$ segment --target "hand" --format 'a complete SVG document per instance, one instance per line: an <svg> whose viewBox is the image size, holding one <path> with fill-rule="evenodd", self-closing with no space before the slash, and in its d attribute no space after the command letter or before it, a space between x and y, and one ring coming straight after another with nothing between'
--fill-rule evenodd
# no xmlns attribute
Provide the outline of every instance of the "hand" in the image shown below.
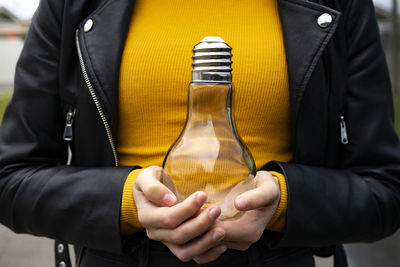
<svg viewBox="0 0 400 267"><path fill-rule="evenodd" d="M235 199L235 207L239 210L246 211L243 216L236 220L217 221L216 226L222 228L226 233L223 242L229 248L240 250L247 250L250 246L252 244L258 241L263 233L268 223L277 209L280 198L280 185L277 177L273 176L268 171L258 171L255 180L256 186L255 188L240 195Z"/></svg>
<svg viewBox="0 0 400 267"><path fill-rule="evenodd" d="M225 234L224 229L217 227L213 227L222 210L217 206L211 206L204 210L200 210L206 199L205 193L200 191L193 194L178 204L176 197L165 185L160 182L162 168L157 166L152 166L141 171L135 181L133 189L133 193L138 213L139 221L146 230L147 234L150 239L160 241L166 245L176 257L183 261L187 261L194 259L199 263L204 263L215 260L226 250L226 245L220 243Z"/></svg>

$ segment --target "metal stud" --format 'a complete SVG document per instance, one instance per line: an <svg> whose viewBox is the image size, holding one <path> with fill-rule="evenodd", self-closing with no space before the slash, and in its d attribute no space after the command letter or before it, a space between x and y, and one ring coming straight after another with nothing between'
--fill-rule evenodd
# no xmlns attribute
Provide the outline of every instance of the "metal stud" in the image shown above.
<svg viewBox="0 0 400 267"><path fill-rule="evenodd" d="M89 32L92 28L94 23L92 19L89 19L85 22L84 27L84 32Z"/></svg>
<svg viewBox="0 0 400 267"><path fill-rule="evenodd" d="M331 15L327 13L325 13L319 16L317 21L318 25L322 28L326 28L332 23L333 19Z"/></svg>
<svg viewBox="0 0 400 267"><path fill-rule="evenodd" d="M60 254L64 252L64 245L63 244L59 244L57 247L58 254L59 252Z"/></svg>
<svg viewBox="0 0 400 267"><path fill-rule="evenodd" d="M66 267L67 266L65 262L63 261L61 261L58 266L61 267Z"/></svg>

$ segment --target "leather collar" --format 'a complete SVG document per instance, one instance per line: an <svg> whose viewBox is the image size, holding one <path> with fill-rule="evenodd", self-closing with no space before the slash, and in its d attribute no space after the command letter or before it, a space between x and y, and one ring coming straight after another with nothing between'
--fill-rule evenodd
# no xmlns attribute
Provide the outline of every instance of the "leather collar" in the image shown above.
<svg viewBox="0 0 400 267"><path fill-rule="evenodd" d="M120 63L134 5L134 0L123 0L117 1L109 0L80 23L78 31L78 36L88 74L101 105L114 133L116 132L118 107L118 87ZM295 121L301 101L303 95L314 69L326 46L336 30L341 13L338 11L314 2L303 0L277 0L281 19L284 37L288 69L291 101L292 117ZM324 13L331 15L332 21L326 28L318 25L318 18ZM84 26L89 19L93 20L93 27L85 33Z"/></svg>

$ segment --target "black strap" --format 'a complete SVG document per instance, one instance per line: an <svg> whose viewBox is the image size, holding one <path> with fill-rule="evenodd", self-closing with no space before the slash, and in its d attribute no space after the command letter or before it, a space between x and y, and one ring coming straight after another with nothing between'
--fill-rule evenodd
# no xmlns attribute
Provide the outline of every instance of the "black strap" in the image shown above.
<svg viewBox="0 0 400 267"><path fill-rule="evenodd" d="M58 267L72 267L69 253L68 244L64 243L61 242L56 240L54 243L55 259L55 266Z"/></svg>

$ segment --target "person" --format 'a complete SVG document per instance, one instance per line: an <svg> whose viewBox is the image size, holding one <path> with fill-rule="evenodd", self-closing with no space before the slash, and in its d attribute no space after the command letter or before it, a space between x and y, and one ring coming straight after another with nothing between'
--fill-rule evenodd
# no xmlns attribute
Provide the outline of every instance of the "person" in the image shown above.
<svg viewBox="0 0 400 267"><path fill-rule="evenodd" d="M75 245L78 251L77 266L95 266L314 266L313 253L337 255L335 266L346 266L340 243L369 242L380 239L396 231L400 222L400 143L393 127L393 110L390 82L380 40L372 2L357 0L202 1L112 0L87 1L67 0L42 0L32 22L16 71L14 93L5 113L0 132L0 222L16 232L44 236ZM160 181L162 159L183 126L185 118L187 86L189 82L191 48L205 36L222 36L234 49L235 119L240 134L254 156L257 168L256 188L235 199L237 209L247 211L239 220L219 221L220 208L216 206L201 210L207 196L201 190L178 204L175 197Z"/></svg>

